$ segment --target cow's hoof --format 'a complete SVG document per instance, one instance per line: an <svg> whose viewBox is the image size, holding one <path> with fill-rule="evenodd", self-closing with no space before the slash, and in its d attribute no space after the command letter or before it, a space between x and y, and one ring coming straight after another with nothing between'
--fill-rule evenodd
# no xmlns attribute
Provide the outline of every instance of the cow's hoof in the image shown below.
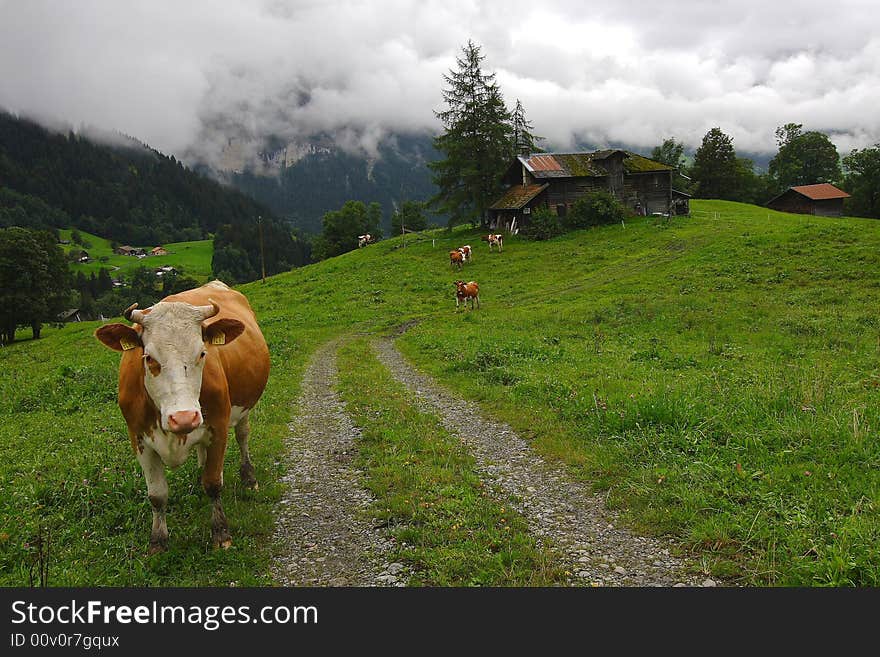
<svg viewBox="0 0 880 657"><path fill-rule="evenodd" d="M148 551L148 557L159 553L165 552L168 548L164 542L151 542Z"/></svg>
<svg viewBox="0 0 880 657"><path fill-rule="evenodd" d="M228 531L224 530L222 531L213 533L212 540L213 538L213 546L215 549L218 548L228 549L232 544L231 536Z"/></svg>
<svg viewBox="0 0 880 657"><path fill-rule="evenodd" d="M241 466L240 471L240 476L241 482L244 487L255 491L259 489L259 486L255 476L255 469L251 464Z"/></svg>

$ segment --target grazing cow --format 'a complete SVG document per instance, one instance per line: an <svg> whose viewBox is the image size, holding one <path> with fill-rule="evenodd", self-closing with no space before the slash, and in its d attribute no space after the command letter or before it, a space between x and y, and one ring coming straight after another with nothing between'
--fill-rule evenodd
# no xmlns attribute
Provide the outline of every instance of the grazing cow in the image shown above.
<svg viewBox="0 0 880 657"><path fill-rule="evenodd" d="M492 250L493 246L497 246L500 253L503 249L503 236L500 234L490 234L486 236L486 240L488 243L490 251Z"/></svg>
<svg viewBox="0 0 880 657"><path fill-rule="evenodd" d="M358 236L358 248L361 248L375 241L375 238L369 234Z"/></svg>
<svg viewBox="0 0 880 657"><path fill-rule="evenodd" d="M465 245L458 248L457 250L462 254L464 262L469 262L472 257L472 250L470 245Z"/></svg>
<svg viewBox="0 0 880 657"><path fill-rule="evenodd" d="M456 289L456 308L459 308L459 305L462 301L467 309L468 301L472 310L474 307L474 303L476 300L476 307L480 308L479 293L479 287L477 282L473 281L466 283L459 280L454 282Z"/></svg>
<svg viewBox="0 0 880 657"><path fill-rule="evenodd" d="M202 287L166 297L148 309L138 310L135 303L123 314L134 326L119 323L103 325L95 333L97 339L110 348L122 353L119 374L118 402L126 422L132 447L144 473L153 513L150 554L166 549L168 533L165 517L168 491L164 467L178 468L195 448L202 471L201 483L213 503L212 530L213 547L229 548L231 539L220 498L228 429L234 427L241 454L240 480L247 487L257 488L254 469L248 453L249 413L259 399L267 383L270 363L268 348L246 297L217 280Z"/></svg>
<svg viewBox="0 0 880 657"><path fill-rule="evenodd" d="M450 262L452 267L456 266L461 270L464 257L460 250L453 250L449 252Z"/></svg>

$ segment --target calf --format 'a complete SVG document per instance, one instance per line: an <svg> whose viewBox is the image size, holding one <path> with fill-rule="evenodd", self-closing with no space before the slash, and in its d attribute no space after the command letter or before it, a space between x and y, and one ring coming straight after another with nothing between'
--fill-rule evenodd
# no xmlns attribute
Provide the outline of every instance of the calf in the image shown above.
<svg viewBox="0 0 880 657"><path fill-rule="evenodd" d="M477 282L473 281L466 283L460 280L454 282L456 289L456 308L458 309L462 301L467 309L468 301L472 310L474 307L474 302L476 302L476 307L480 308L479 293L479 287Z"/></svg>
<svg viewBox="0 0 880 657"><path fill-rule="evenodd" d="M193 449L202 467L201 482L212 503L212 536L214 547L228 548L232 543L220 498L228 429L234 427L241 454L240 476L245 487L258 488L248 450L249 414L267 385L270 364L268 348L246 297L215 280L199 288L166 297L148 309L138 310L135 303L123 314L134 326L118 323L103 325L94 333L99 341L122 354L119 372L118 403L127 424L131 445L144 473L153 514L150 553L165 550L168 538L165 514L168 497L165 467L176 468L183 463Z"/></svg>
<svg viewBox="0 0 880 657"><path fill-rule="evenodd" d="M472 250L470 245L464 245L457 249L462 255L464 262L469 262L472 257Z"/></svg>
<svg viewBox="0 0 880 657"><path fill-rule="evenodd" d="M461 270L464 257L460 250L453 250L449 252L450 262L453 268L457 266L459 270Z"/></svg>
<svg viewBox="0 0 880 657"><path fill-rule="evenodd" d="M490 251L492 250L493 246L497 246L499 252L503 251L503 236L500 234L490 234L485 238L488 243Z"/></svg>

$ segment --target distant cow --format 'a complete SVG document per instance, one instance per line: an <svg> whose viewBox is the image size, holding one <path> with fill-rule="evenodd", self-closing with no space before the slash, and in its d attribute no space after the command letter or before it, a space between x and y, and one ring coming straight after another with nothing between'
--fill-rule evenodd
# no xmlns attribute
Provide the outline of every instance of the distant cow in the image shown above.
<svg viewBox="0 0 880 657"><path fill-rule="evenodd" d="M241 454L240 476L244 486L258 488L249 454L249 413L257 402L267 383L270 364L268 348L246 297L216 280L199 288L166 297L148 309L138 310L135 303L123 313L133 326L118 323L103 325L94 334L104 345L122 353L119 374L118 402L127 424L132 447L143 470L153 511L150 553L161 551L167 546L168 533L165 516L168 494L165 467L176 468L183 463L194 448L202 468L201 483L213 503L212 536L214 547L230 547L231 539L220 498L228 429L234 427Z"/></svg>
<svg viewBox="0 0 880 657"><path fill-rule="evenodd" d="M473 281L466 283L459 280L454 282L456 289L456 309L463 302L466 308L469 301L472 310L474 307L474 302L476 302L476 307L480 308L479 293L479 287L477 282Z"/></svg>
<svg viewBox="0 0 880 657"><path fill-rule="evenodd" d="M470 245L465 245L458 248L457 250L462 254L464 262L469 262L472 257L472 250Z"/></svg>
<svg viewBox="0 0 880 657"><path fill-rule="evenodd" d="M365 234L358 236L358 248L361 248L375 241L375 237L369 234Z"/></svg>
<svg viewBox="0 0 880 657"><path fill-rule="evenodd" d="M449 252L450 261L452 268L457 267L461 270L464 257L460 250L453 250Z"/></svg>
<svg viewBox="0 0 880 657"><path fill-rule="evenodd" d="M497 246L500 253L503 249L503 235L499 234L490 234L485 236L481 237L481 240L488 242L489 248L491 252L493 246Z"/></svg>

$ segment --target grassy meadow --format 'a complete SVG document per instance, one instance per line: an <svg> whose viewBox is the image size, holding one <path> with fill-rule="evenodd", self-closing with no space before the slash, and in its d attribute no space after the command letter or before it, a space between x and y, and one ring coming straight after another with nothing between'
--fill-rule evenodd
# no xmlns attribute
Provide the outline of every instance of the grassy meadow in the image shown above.
<svg viewBox="0 0 880 657"><path fill-rule="evenodd" d="M253 416L252 453L261 487L256 493L238 487L238 449L229 449L224 502L235 544L228 552L210 550L209 503L197 484L195 459L170 474L169 552L146 557L150 513L144 484L115 401L118 356L90 337L98 323L68 325L0 350L0 556L0 585L27 585L39 525L50 532L50 585L266 585L274 506L279 498L282 443L305 363L318 344L339 334L384 334L407 322L412 325L397 343L415 364L519 430L544 457L565 462L575 476L591 482L641 532L674 535L683 550L698 554L707 572L742 585L875 586L879 584L880 429L877 296L880 291L880 222L790 215L732 202L692 201L692 218L639 218L538 243L507 236L504 253L490 252L477 231L464 228L384 241L333 259L244 286L269 341L273 368L268 389ZM471 465L429 417L419 414L357 339L341 353L341 386L365 432L361 455L381 512L403 502L387 492L390 481L403 478L412 489L404 499L431 501L434 506L411 509L416 531L431 527L437 542L400 556L418 567L415 584L539 583L555 577L516 522L516 544L499 552L495 526L500 510L475 491ZM407 455L437 443L460 465L442 472L427 459L416 478L405 479L400 455L386 443L404 440ZM482 309L456 312L452 284L456 277L480 282ZM475 531L466 543L439 513L452 506ZM469 242L475 255L461 273L450 268L447 251ZM453 568L464 558L469 574Z"/></svg>
<svg viewBox="0 0 880 657"><path fill-rule="evenodd" d="M163 245L169 253L164 256L151 256L141 259L134 257L115 254L111 246L111 241L79 230L83 242L91 243L91 248L86 249L93 260L87 263L73 263L69 266L74 274L81 271L86 275L97 272L102 268L111 269L111 276L116 277L120 274L129 274L135 269L144 265L153 268L169 265L173 266L184 274L202 282L210 280L212 273L213 240L206 240L171 243ZM72 242L68 245L62 245L62 249L66 252L83 250L83 247ZM72 230L59 230L61 239L70 240ZM147 252L156 245L142 246Z"/></svg>

